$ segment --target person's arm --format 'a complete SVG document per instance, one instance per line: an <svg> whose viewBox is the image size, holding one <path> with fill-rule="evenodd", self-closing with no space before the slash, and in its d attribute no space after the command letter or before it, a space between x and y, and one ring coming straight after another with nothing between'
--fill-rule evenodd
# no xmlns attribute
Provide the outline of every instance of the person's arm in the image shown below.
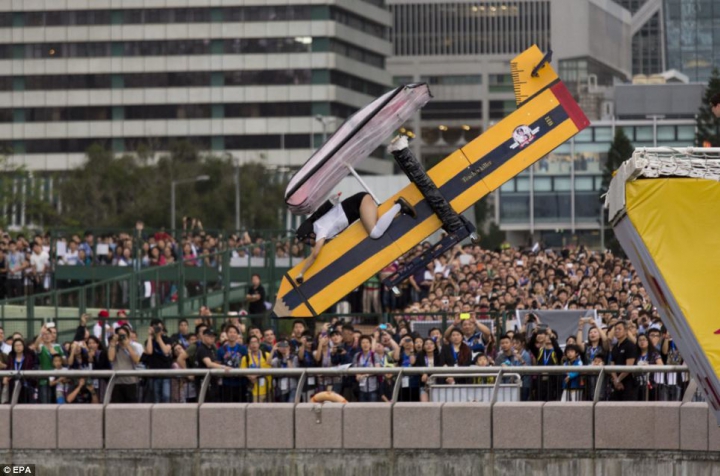
<svg viewBox="0 0 720 476"><path fill-rule="evenodd" d="M472 318L476 327L482 334L490 339L492 336L491 330L485 325L481 323L474 317Z"/></svg>
<svg viewBox="0 0 720 476"><path fill-rule="evenodd" d="M152 345L153 339L153 335L149 333L148 338L147 336L146 344L144 350L144 354L148 355L152 355L153 353L153 343Z"/></svg>
<svg viewBox="0 0 720 476"><path fill-rule="evenodd" d="M125 346L124 346L132 360L134 364L138 364L140 362L141 356L142 355L137 354L133 346L128 339L125 343Z"/></svg>
<svg viewBox="0 0 720 476"><path fill-rule="evenodd" d="M112 363L115 362L117 354L117 337L113 336L109 343L108 347L107 352L108 361Z"/></svg>
<svg viewBox="0 0 720 476"><path fill-rule="evenodd" d="M661 347L661 354L665 356L669 353L669 347L671 340L666 336L663 340Z"/></svg>
<svg viewBox="0 0 720 476"><path fill-rule="evenodd" d="M324 336L320 338L320 339L318 347L314 352L314 358L315 362L320 363L322 360L323 353L327 351L328 339L330 339L326 336Z"/></svg>
<svg viewBox="0 0 720 476"><path fill-rule="evenodd" d="M162 352L166 355L170 355L172 351L171 346L164 341L162 332L155 337L160 347Z"/></svg>
<svg viewBox="0 0 720 476"><path fill-rule="evenodd" d="M583 338L584 323L583 318L580 318L578 326L578 328L576 336L576 343L579 348L581 353L585 353L585 344Z"/></svg>
<svg viewBox="0 0 720 476"><path fill-rule="evenodd" d="M221 364L212 361L210 357L208 356L207 356L202 359L202 361L206 367L207 368L222 369L229 370L229 367L227 367Z"/></svg>
<svg viewBox="0 0 720 476"><path fill-rule="evenodd" d="M391 353L394 362L398 362L400 357L400 347L398 343L391 337L389 340L390 347L392 348L392 355Z"/></svg>
<svg viewBox="0 0 720 476"><path fill-rule="evenodd" d="M622 382L623 379L629 375L631 375L627 372L621 372L617 377L617 382ZM634 358L628 358L625 365L630 366L634 365L636 359Z"/></svg>
<svg viewBox="0 0 720 476"><path fill-rule="evenodd" d="M443 337L445 340L449 342L450 335L452 331L455 327L459 326L461 322L459 318L460 317L456 317L452 324L445 330Z"/></svg>
<svg viewBox="0 0 720 476"><path fill-rule="evenodd" d="M610 349L610 341L608 338L606 331L600 327L599 327L594 324L591 324L598 329L600 336L602 347L607 353Z"/></svg>
<svg viewBox="0 0 720 476"><path fill-rule="evenodd" d="M72 366L74 364L75 358L75 350L77 346L77 342L72 342L71 347L69 354L67 358L67 362L68 366Z"/></svg>
<svg viewBox="0 0 720 476"><path fill-rule="evenodd" d="M301 270L299 274L297 275L296 280L298 284L302 284L304 277L305 272L310 268L317 258L325 242L325 238L320 238L322 239L317 240L315 244L309 257L305 261Z"/></svg>

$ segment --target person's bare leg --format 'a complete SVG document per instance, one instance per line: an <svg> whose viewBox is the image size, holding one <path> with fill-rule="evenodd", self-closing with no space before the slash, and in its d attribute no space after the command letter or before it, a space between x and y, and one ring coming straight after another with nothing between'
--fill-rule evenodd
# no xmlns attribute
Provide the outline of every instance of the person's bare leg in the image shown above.
<svg viewBox="0 0 720 476"><path fill-rule="evenodd" d="M378 208L371 196L372 195L367 194L362 199L360 207L360 219L367 233L370 234L377 223L378 219L377 215L378 211Z"/></svg>

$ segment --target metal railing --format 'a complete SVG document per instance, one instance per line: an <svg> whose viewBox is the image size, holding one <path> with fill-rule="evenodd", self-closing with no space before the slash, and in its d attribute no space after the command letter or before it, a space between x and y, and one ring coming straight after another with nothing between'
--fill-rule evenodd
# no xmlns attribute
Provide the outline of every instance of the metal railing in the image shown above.
<svg viewBox="0 0 720 476"><path fill-rule="evenodd" d="M268 298L274 295L277 284L285 269L275 269L275 250L272 242L261 245L252 245L203 255L163 266L137 269L120 276L83 285L43 293L12 298L0 302L0 321L10 318L20 317L31 320L36 316L37 310L42 308L48 315L43 317L47 320L64 315L69 317L84 313L91 309L123 309L132 317L150 316L158 317L164 314L181 315L198 310L200 306L206 305L216 297L217 304L227 314L231 303L241 300L246 295L243 291L250 283L252 274L257 273L265 285ZM252 248L267 248L267 253L256 267L249 258L247 264L235 262L234 253L242 251L250 255ZM209 258L215 266L195 266L189 263ZM30 326L27 333L32 336L33 330Z"/></svg>
<svg viewBox="0 0 720 476"><path fill-rule="evenodd" d="M232 369L226 370L212 369L142 370L126 370L120 371L104 370L20 371L0 371L0 379L8 377L17 380L50 378L51 377L109 379L104 398L104 406L110 403L115 381L119 377L170 378L195 377L203 377L197 403L204 403L211 378L244 377L261 375L272 377L276 376L298 378L297 389L303 389L308 377L340 377L358 375L391 375L396 378L391 402L397 402L402 385L403 376L427 375L440 377L450 375L461 376L467 378L477 376L494 376L495 380L490 403L494 404L497 400L498 392L504 377L535 375L562 375L571 372L577 372L583 375L597 376L598 380L593 397L594 404L600 401L600 389L609 373L627 373L632 374L657 373L688 373L688 367L667 365L657 366L616 366L540 366L496 367L399 367L388 368L376 367L327 368L251 369ZM10 405L16 405L23 385L15 385ZM689 400L697 388L693 385L689 385L683 398ZM301 403L302 391L297 391L295 397L295 403Z"/></svg>

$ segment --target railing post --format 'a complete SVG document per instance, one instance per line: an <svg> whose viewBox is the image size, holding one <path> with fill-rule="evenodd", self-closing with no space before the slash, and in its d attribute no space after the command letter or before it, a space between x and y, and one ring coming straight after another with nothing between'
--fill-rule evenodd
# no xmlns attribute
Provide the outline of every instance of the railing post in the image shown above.
<svg viewBox="0 0 720 476"><path fill-rule="evenodd" d="M605 383L605 369L601 367L601 369L596 382L595 392L593 398L593 402L596 403L599 401L601 393Z"/></svg>
<svg viewBox="0 0 720 476"><path fill-rule="evenodd" d="M223 314L227 316L229 312L229 303L231 287L230 284L230 260L231 250L226 250L221 253L220 257L222 265L222 278L221 276L223 295Z"/></svg>
<svg viewBox="0 0 720 476"><path fill-rule="evenodd" d="M396 403L398 400L399 393L402 385L402 379L404 370L400 370L396 378L396 381L393 389L392 402L392 403Z"/></svg>
<svg viewBox="0 0 720 476"><path fill-rule="evenodd" d="M109 381L107 385L103 402L103 406L105 407L111 403L113 388L114 390L116 374L113 374Z"/></svg>
<svg viewBox="0 0 720 476"><path fill-rule="evenodd" d="M178 308L178 313L181 317L184 315L185 301L185 264L184 257L181 257L178 263L177 292L178 298L177 302Z"/></svg>
<svg viewBox="0 0 720 476"><path fill-rule="evenodd" d="M301 375L297 385L295 399L294 403L297 404L301 403L301 398L304 392L303 391L305 383L307 379L307 370L305 370Z"/></svg>
<svg viewBox="0 0 720 476"><path fill-rule="evenodd" d="M269 256L268 268L269 268L268 298L268 300L274 302L275 298L275 288L276 277L275 268L276 264L275 245L273 242L270 242L270 249L266 256ZM268 246L266 243L266 248Z"/></svg>
<svg viewBox="0 0 720 476"><path fill-rule="evenodd" d="M129 300L129 316L136 319L138 318L137 309L138 281L138 273L135 269L135 265L133 263L133 272L130 276L130 279L128 280L129 292L128 298ZM137 325L137 322L133 325Z"/></svg>
<svg viewBox="0 0 720 476"><path fill-rule="evenodd" d="M205 399L207 391L208 385L209 387L211 377L210 374L210 370L208 370L203 379L202 385L201 386L200 393L198 396L198 404L201 405L205 403Z"/></svg>
<svg viewBox="0 0 720 476"><path fill-rule="evenodd" d="M79 310L81 315L85 313L86 313L87 306L86 299L86 295L87 289L84 287L78 287L77 289L76 287L78 294L78 304Z"/></svg>
<svg viewBox="0 0 720 476"><path fill-rule="evenodd" d="M35 317L34 308L34 300L32 296L26 296L28 326L27 327L28 336L34 336L34 321Z"/></svg>

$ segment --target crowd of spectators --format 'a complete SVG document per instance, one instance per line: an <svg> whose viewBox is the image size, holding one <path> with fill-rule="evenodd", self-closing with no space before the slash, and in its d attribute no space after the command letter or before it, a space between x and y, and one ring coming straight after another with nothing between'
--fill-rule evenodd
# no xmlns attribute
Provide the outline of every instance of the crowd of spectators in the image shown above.
<svg viewBox="0 0 720 476"><path fill-rule="evenodd" d="M162 229L151 231L146 230L143 222L138 221L134 230L95 233L91 231L63 236L53 236L49 234L39 234L29 237L22 233L13 236L0 230L0 300L46 292L55 288L63 289L89 284L89 280L75 279L55 280L53 274L56 266L108 266L127 267L136 271L156 266L161 266L181 262L186 266L199 267L206 266L217 268L220 263L217 253L233 249L232 258L265 258L269 239L259 234L253 237L247 232L226 234L204 230L200 220L183 216L183 229L175 234ZM272 237L274 252L277 258L301 257L304 250L299 245L292 246L290 241ZM119 284L113 287L112 303L120 307L127 306L128 291ZM188 293L192 295L202 291L198 286L188 286ZM173 291L169 289L163 293L163 300L169 300Z"/></svg>
<svg viewBox="0 0 720 476"><path fill-rule="evenodd" d="M685 374L653 372L650 366L683 363L674 342L660 322L654 321L643 331L633 327L629 321L613 319L601 325L582 317L578 322L578 334L567 339L563 351L554 331L531 314L519 328L502 333L499 338L471 312L458 314L444 330L434 326L425 336L411 330L412 315L396 315L394 321L374 327L356 326L337 317L325 323L296 320L287 335L277 335L273 327L259 328L240 315L217 319L205 307L192 323L185 319L179 320L176 333L168 335L163 321L154 318L144 330L147 337L141 338L123 313L112 321L108 311L102 311L93 327L84 314L72 340L60 343L54 325L44 325L36 338L28 340L18 333L6 337L0 328L0 370L64 369L101 370L169 370L168 378L125 377L117 379L110 400L117 403L151 402L158 403L196 402L203 382L201 378L172 377L172 369L257 369L258 373L245 377L211 378L205 401L236 402L293 402L300 391L300 399L307 402L317 392L331 390L350 401L391 402L396 381L392 374L309 377L301 387L297 376L269 376L261 371L269 368L404 367L436 367L449 368L436 374L404 376L400 382L399 401L431 401L432 389L458 385L493 385L496 379L484 368L495 365L511 369L522 366L564 365L570 367L565 375L542 374L526 375L516 382L517 399L525 401L592 400L596 391L598 377L582 374L582 365L649 365L647 374L611 373L599 391L602 400L679 400L687 383ZM35 380L6 377L2 382L1 403L8 403L16 385L21 385L19 403L83 403L103 401L107 387L106 378L69 379L65 377ZM477 375L458 377L441 376L456 367L477 367ZM586 342L582 337L585 323L591 326Z"/></svg>
<svg viewBox="0 0 720 476"><path fill-rule="evenodd" d="M475 245L459 246L418 270L399 287L399 296L385 287L381 281L416 260L430 245L425 242L398 259L341 301L336 310L391 315L391 322L371 330L356 319L357 331L350 321L310 330L300 321L289 336L276 336L272 328L262 330L237 319L222 323L196 322L195 333L186 324L172 339L153 324L148 331L151 340L139 342L128 320L117 331L128 335L122 346L114 328L105 340L91 333L61 346L63 359L56 359L46 343L56 346L51 327L29 342L11 337L4 346L6 365L38 366L44 369L77 364L73 351L83 356L92 350L98 357L92 368L141 368L215 368L326 367L351 364L358 366L532 365L681 364L683 360L629 261L608 251L594 252L581 247L555 251L536 246L526 251L505 246L498 250L488 250ZM189 232L178 240L163 232L145 236L139 223L134 237L127 234L101 238L109 248L106 263L124 266L168 264L181 255L188 265L198 265L204 255L227 246L250 244L249 236L221 239ZM686 384L687 376L656 372L641 376L612 375L600 392L604 399L678 399ZM298 390L296 379L258 378L217 379L210 387L210 400L290 400ZM522 378L521 398L537 400L586 399L595 394L595 379L570 370L565 377L548 375ZM19 286L40 286L41 269L52 261L44 248L47 237L38 236L32 241L2 239L8 251L0 257L5 262L8 283L19 270L11 264L25 259L24 279ZM600 321L580 319L579 334L559 343L556 334L542 323L538 314L529 313L512 328L503 329L499 316L519 310L599 310ZM331 388L352 400L387 400L393 378L365 376L361 378L318 378L301 389L304 399L318 389ZM160 383L137 379L123 393L129 400L190 401L197 397L196 382L185 379L166 379ZM62 263L73 264L72 255L101 262L104 258L92 255L95 236L72 237ZM401 399L426 400L432 375L403 380ZM443 313L452 325L423 335L413 332L411 322L437 320ZM249 291L247 303L252 315L264 312L264 289L261 295ZM46 382L37 382L29 398L47 402ZM278 244L278 253L303 254L301 244ZM141 250L142 259L120 264L128 250ZM138 359L115 364L109 357L122 360L129 353ZM492 383L487 380L461 379L463 383ZM102 397L103 382L95 379L94 384ZM492 330L483 324L488 318L496 323ZM591 327L585 342L582 328ZM260 285L258 276L253 278L253 289ZM457 383L450 378L439 383ZM113 351L121 346L129 352ZM6 289L17 289L17 282Z"/></svg>

